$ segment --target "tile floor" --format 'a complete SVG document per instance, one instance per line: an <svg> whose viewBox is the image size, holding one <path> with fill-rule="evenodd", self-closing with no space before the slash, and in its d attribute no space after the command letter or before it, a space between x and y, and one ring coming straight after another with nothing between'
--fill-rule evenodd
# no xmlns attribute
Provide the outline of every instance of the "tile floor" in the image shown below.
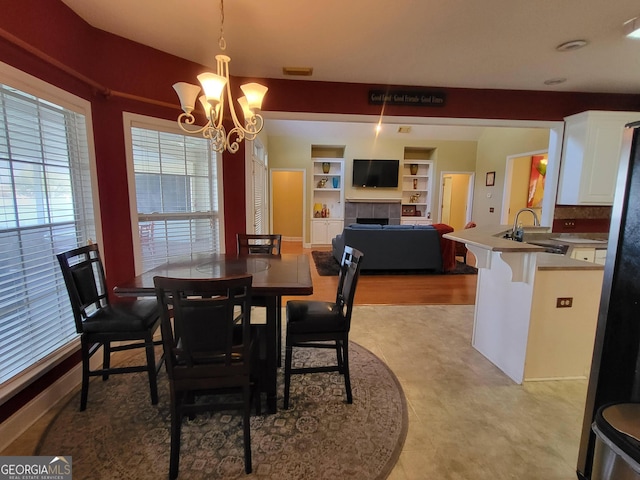
<svg viewBox="0 0 640 480"><path fill-rule="evenodd" d="M491 480L516 479L575 480L578 449L587 381L530 382L524 385L515 384L471 346L473 306L358 306L354 311L350 338L373 352L387 363L398 378L404 390L409 410L409 426L407 438L398 463L390 476L389 480L456 479Z"/></svg>
<svg viewBox="0 0 640 480"><path fill-rule="evenodd" d="M405 392L409 413L408 435L399 460L389 480L479 480L528 479L563 480L576 479L575 470L587 381L536 382L517 386L470 346L474 306L469 305L449 306L356 306L353 319L351 339L370 350L386 362L397 376ZM31 455L53 412L39 421L0 455Z"/></svg>

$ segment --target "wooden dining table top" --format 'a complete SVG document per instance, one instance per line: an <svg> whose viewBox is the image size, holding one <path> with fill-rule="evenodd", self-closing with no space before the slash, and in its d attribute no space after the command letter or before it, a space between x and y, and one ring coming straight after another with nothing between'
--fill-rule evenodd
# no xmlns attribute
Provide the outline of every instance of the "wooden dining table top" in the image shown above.
<svg viewBox="0 0 640 480"><path fill-rule="evenodd" d="M250 273L253 277L252 287L254 295L263 296L302 295L311 295L313 291L309 257L303 254L284 254L275 256L267 255L245 255L210 253L199 253L186 256L172 258L166 263L145 272L115 287L113 292L119 296L155 296L153 277L157 276L195 279L204 278L217 278Z"/></svg>

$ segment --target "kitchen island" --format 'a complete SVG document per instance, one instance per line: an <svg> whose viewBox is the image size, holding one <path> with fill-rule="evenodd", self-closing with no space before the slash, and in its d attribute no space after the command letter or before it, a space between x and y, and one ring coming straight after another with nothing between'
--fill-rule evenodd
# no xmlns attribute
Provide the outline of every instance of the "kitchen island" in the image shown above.
<svg viewBox="0 0 640 480"><path fill-rule="evenodd" d="M448 239L464 243L477 259L478 274L472 343L475 348L517 383L534 380L587 378L590 368L604 269L603 265L574 259L567 256L547 252L548 248L528 243L527 239L549 238L548 229L541 227L526 227L524 242L516 242L502 237L511 228L507 226L493 226L462 230L443 235ZM579 236L571 240L579 246Z"/></svg>

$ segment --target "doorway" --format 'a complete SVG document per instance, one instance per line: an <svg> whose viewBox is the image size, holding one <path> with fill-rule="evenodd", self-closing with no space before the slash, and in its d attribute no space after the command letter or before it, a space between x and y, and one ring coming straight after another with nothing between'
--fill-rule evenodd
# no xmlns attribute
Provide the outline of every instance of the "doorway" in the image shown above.
<svg viewBox="0 0 640 480"><path fill-rule="evenodd" d="M524 208L532 208L540 219L542 219L543 202L548 156L548 151L536 151L517 154L507 157L505 172L505 180L501 218L501 224L512 225L518 211ZM523 225L533 225L533 215L521 216Z"/></svg>
<svg viewBox="0 0 640 480"><path fill-rule="evenodd" d="M270 193L271 199L270 203L272 211L270 216L272 220L270 231L282 235L283 240L304 242L304 227L306 220L305 197L306 173L305 169L271 169Z"/></svg>
<svg viewBox="0 0 640 480"><path fill-rule="evenodd" d="M440 222L449 225L455 230L462 230L466 224L471 221L474 178L475 174L472 172L441 172L440 206L441 204Z"/></svg>

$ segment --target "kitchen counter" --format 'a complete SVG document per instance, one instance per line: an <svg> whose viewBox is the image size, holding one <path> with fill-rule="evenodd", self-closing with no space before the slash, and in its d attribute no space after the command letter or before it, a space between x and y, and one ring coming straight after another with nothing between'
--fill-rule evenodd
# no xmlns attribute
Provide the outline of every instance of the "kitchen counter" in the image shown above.
<svg viewBox="0 0 640 480"><path fill-rule="evenodd" d="M512 227L504 225L467 229L444 234L445 238L464 243L475 256L478 273L472 342L474 347L516 383L537 380L586 378L590 367L604 267L596 263L573 259L566 255L547 253L548 247L545 242L557 243L560 236L543 227L525 227L524 242L516 242L502 237ZM576 247L602 245L607 238L564 234L562 241ZM526 242L538 241L543 247Z"/></svg>
<svg viewBox="0 0 640 480"><path fill-rule="evenodd" d="M463 243L476 255L479 268L486 267L488 252L497 252L509 254L522 253L530 253L535 254L535 263L528 262L528 266L534 266L539 269L592 270L603 270L603 266L598 264L570 258L570 250L564 255L547 253L545 246L535 245L529 242L549 243L549 245L566 245L572 248L606 248L606 235L600 234L552 234L547 227L525 227L524 242L517 242L503 237L504 233L511 230L511 226L499 225L459 230L443 235L444 238Z"/></svg>

